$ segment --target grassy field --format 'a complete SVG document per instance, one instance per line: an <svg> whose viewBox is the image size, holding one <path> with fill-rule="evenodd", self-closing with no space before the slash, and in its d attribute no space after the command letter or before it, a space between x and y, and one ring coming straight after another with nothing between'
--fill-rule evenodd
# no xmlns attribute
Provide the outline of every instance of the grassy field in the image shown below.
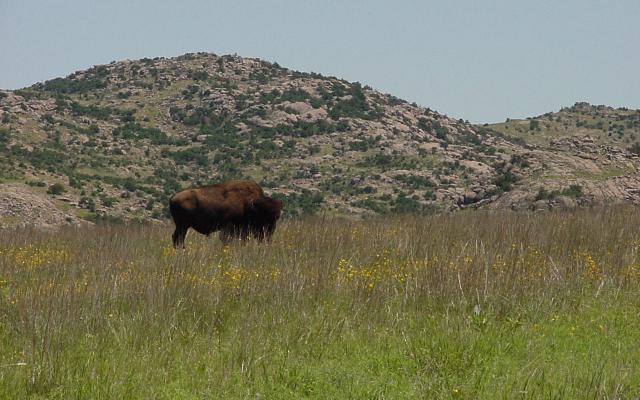
<svg viewBox="0 0 640 400"><path fill-rule="evenodd" d="M640 397L640 214L633 207L546 214L472 213L427 217L389 217L361 222L317 219L287 221L280 226L271 245L260 245L252 242L223 247L217 239L189 234L186 251L175 252L169 245L172 227L114 226L46 233L28 230L0 231L0 399L223 399L246 398L279 399L450 399L612 399Z"/></svg>

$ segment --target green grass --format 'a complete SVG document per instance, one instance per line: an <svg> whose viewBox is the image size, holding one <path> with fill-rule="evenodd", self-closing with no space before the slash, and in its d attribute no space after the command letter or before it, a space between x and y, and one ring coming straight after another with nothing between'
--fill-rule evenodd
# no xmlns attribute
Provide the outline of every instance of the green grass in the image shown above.
<svg viewBox="0 0 640 400"><path fill-rule="evenodd" d="M583 171L573 171L573 175L577 177L594 181L605 181L609 179L614 177L630 175L634 173L634 171L632 168L621 166L615 166L609 168L603 169L600 174L590 174Z"/></svg>
<svg viewBox="0 0 640 400"><path fill-rule="evenodd" d="M223 248L217 239L189 234L186 251L174 252L168 245L171 226L116 226L46 233L24 230L0 232L0 398L191 399L216 398L315 399L393 398L542 399L634 398L640 395L640 319L637 314L640 304L640 218L633 208L543 214L475 213L427 217L390 217L361 222L311 219L283 222L271 244L246 243Z"/></svg>

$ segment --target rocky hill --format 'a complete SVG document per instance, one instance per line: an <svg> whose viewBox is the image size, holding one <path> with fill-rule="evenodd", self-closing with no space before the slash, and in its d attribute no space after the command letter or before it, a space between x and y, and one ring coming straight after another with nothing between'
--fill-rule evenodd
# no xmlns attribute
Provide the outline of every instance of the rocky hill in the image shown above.
<svg viewBox="0 0 640 400"><path fill-rule="evenodd" d="M313 73L300 73L257 59L199 53L177 57L114 62L14 91L0 91L0 181L0 197L17 191L46 200L61 216L58 221L135 219L160 220L166 216L167 196L181 188L233 178L253 178L275 196L285 199L287 215L321 212L358 215L394 212L425 212L473 207L542 208L623 201L639 202L635 136L639 131L640 112L581 105L532 119L488 126L475 126L355 83ZM0 224L9 225L31 213L11 212L0 199Z"/></svg>
<svg viewBox="0 0 640 400"><path fill-rule="evenodd" d="M559 203L566 206L585 205L605 205L619 202L640 203L640 177L638 173L640 148L640 110L618 109L601 105L596 106L585 103L577 103L558 112L550 112L543 115L522 120L510 120L487 127L523 144L529 150L522 155L528 160L528 172L514 190L492 205L497 207L508 205L518 208L545 208Z"/></svg>

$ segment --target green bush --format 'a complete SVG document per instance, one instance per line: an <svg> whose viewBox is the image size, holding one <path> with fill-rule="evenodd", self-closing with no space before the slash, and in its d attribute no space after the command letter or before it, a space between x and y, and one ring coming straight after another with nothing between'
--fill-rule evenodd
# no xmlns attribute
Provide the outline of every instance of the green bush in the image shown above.
<svg viewBox="0 0 640 400"><path fill-rule="evenodd" d="M174 142L163 132L156 128L150 128L144 127L137 123L131 122L127 122L127 123L113 130L113 136L130 140L149 140L153 144L159 145L166 144L173 144Z"/></svg>
<svg viewBox="0 0 640 400"><path fill-rule="evenodd" d="M497 175L494 179L493 183L502 191L507 192L511 190L514 183L515 183L520 179L509 169L500 169L497 171Z"/></svg>
<svg viewBox="0 0 640 400"><path fill-rule="evenodd" d="M413 189L421 189L434 187L437 185L428 177L416 175L398 175L393 179L404 183L408 186Z"/></svg>
<svg viewBox="0 0 640 400"><path fill-rule="evenodd" d="M67 192L66 191L65 187L61 184L60 183L56 183L48 187L47 193L53 195L59 195L65 192Z"/></svg>
<svg viewBox="0 0 640 400"><path fill-rule="evenodd" d="M633 145L628 148L628 151L634 154L639 155L640 155L640 144L639 142L635 142Z"/></svg>
<svg viewBox="0 0 640 400"><path fill-rule="evenodd" d="M566 188L559 193L562 195L577 198L579 198L583 196L583 190L581 186L576 184L572 185L570 185L569 188Z"/></svg>
<svg viewBox="0 0 640 400"><path fill-rule="evenodd" d="M343 93L342 89L337 89L335 93L336 97L340 97L346 94L350 94L351 98L344 100L338 100L329 111L329 115L332 119L337 120L342 117L359 118L369 120L375 120L380 118L382 114L377 108L372 109L368 104L364 93L361 86L356 81L350 88L348 93ZM334 88L341 88L341 86L334 86Z"/></svg>
<svg viewBox="0 0 640 400"><path fill-rule="evenodd" d="M201 146L197 147L193 147L185 149L186 150L171 151L167 149L163 149L161 152L161 156L170 158L174 160L178 165L183 165L191 163L195 163L201 166L205 166L209 163L207 155L207 150Z"/></svg>
<svg viewBox="0 0 640 400"><path fill-rule="evenodd" d="M396 199L392 208L391 211L395 213L416 213L422 211L422 206L415 198L408 197L404 194L400 194Z"/></svg>
<svg viewBox="0 0 640 400"><path fill-rule="evenodd" d="M312 97L309 93L302 89L291 89L282 93L277 102L279 103L284 101L293 102L304 102Z"/></svg>
<svg viewBox="0 0 640 400"><path fill-rule="evenodd" d="M106 207L110 207L119 201L116 198L112 197L102 197L101 199L101 203Z"/></svg>
<svg viewBox="0 0 640 400"><path fill-rule="evenodd" d="M112 108L106 107L100 107L93 105L84 106L76 102L71 102L70 109L73 115L80 116L86 116L102 120L107 120L113 114L118 112Z"/></svg>
<svg viewBox="0 0 640 400"><path fill-rule="evenodd" d="M209 74L205 71L201 70L199 71L189 71L189 77L194 80L199 81L205 81L209 79Z"/></svg>
<svg viewBox="0 0 640 400"><path fill-rule="evenodd" d="M10 137L10 132L8 128L4 128L0 127L0 144L4 144L8 142Z"/></svg>
<svg viewBox="0 0 640 400"><path fill-rule="evenodd" d="M320 208L325 199L320 192L312 192L304 188L300 193L293 193L285 195L277 193L273 193L272 196L273 197L284 202L284 208L287 216L296 216L301 214L306 215L311 215L316 213Z"/></svg>
<svg viewBox="0 0 640 400"><path fill-rule="evenodd" d="M79 203L80 207L84 208L90 211L91 212L95 212L96 209L95 200L89 197L83 196L82 198L81 196Z"/></svg>
<svg viewBox="0 0 640 400"><path fill-rule="evenodd" d="M371 198L367 198L362 200L356 201L352 203L353 206L365 208L375 212L375 213L382 214L387 213L389 210L387 206L382 202Z"/></svg>
<svg viewBox="0 0 640 400"><path fill-rule="evenodd" d="M107 81L102 77L90 77L78 80L67 77L68 78L57 78L47 81L39 87L45 91L65 94L80 93L85 93L92 92L98 89L104 89L107 85Z"/></svg>
<svg viewBox="0 0 640 400"><path fill-rule="evenodd" d="M583 189L580 185L574 184L560 191L556 190L548 191L543 187L539 188L538 192L536 195L535 200L546 200L553 199L558 196L566 196L576 198L581 198L584 194Z"/></svg>

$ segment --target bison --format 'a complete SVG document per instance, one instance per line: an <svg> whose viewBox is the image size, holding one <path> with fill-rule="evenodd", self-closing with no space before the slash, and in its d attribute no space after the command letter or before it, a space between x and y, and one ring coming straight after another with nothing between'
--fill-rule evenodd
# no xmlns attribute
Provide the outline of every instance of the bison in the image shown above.
<svg viewBox="0 0 640 400"><path fill-rule="evenodd" d="M217 231L221 231L220 238L225 244L235 238L245 239L250 235L261 241L270 238L274 231L283 206L283 202L264 195L262 188L256 183L252 181L229 181L180 191L171 196L169 203L170 212L176 227L172 236L174 248L184 247L184 242L188 229L192 228L202 234L207 235Z"/></svg>

